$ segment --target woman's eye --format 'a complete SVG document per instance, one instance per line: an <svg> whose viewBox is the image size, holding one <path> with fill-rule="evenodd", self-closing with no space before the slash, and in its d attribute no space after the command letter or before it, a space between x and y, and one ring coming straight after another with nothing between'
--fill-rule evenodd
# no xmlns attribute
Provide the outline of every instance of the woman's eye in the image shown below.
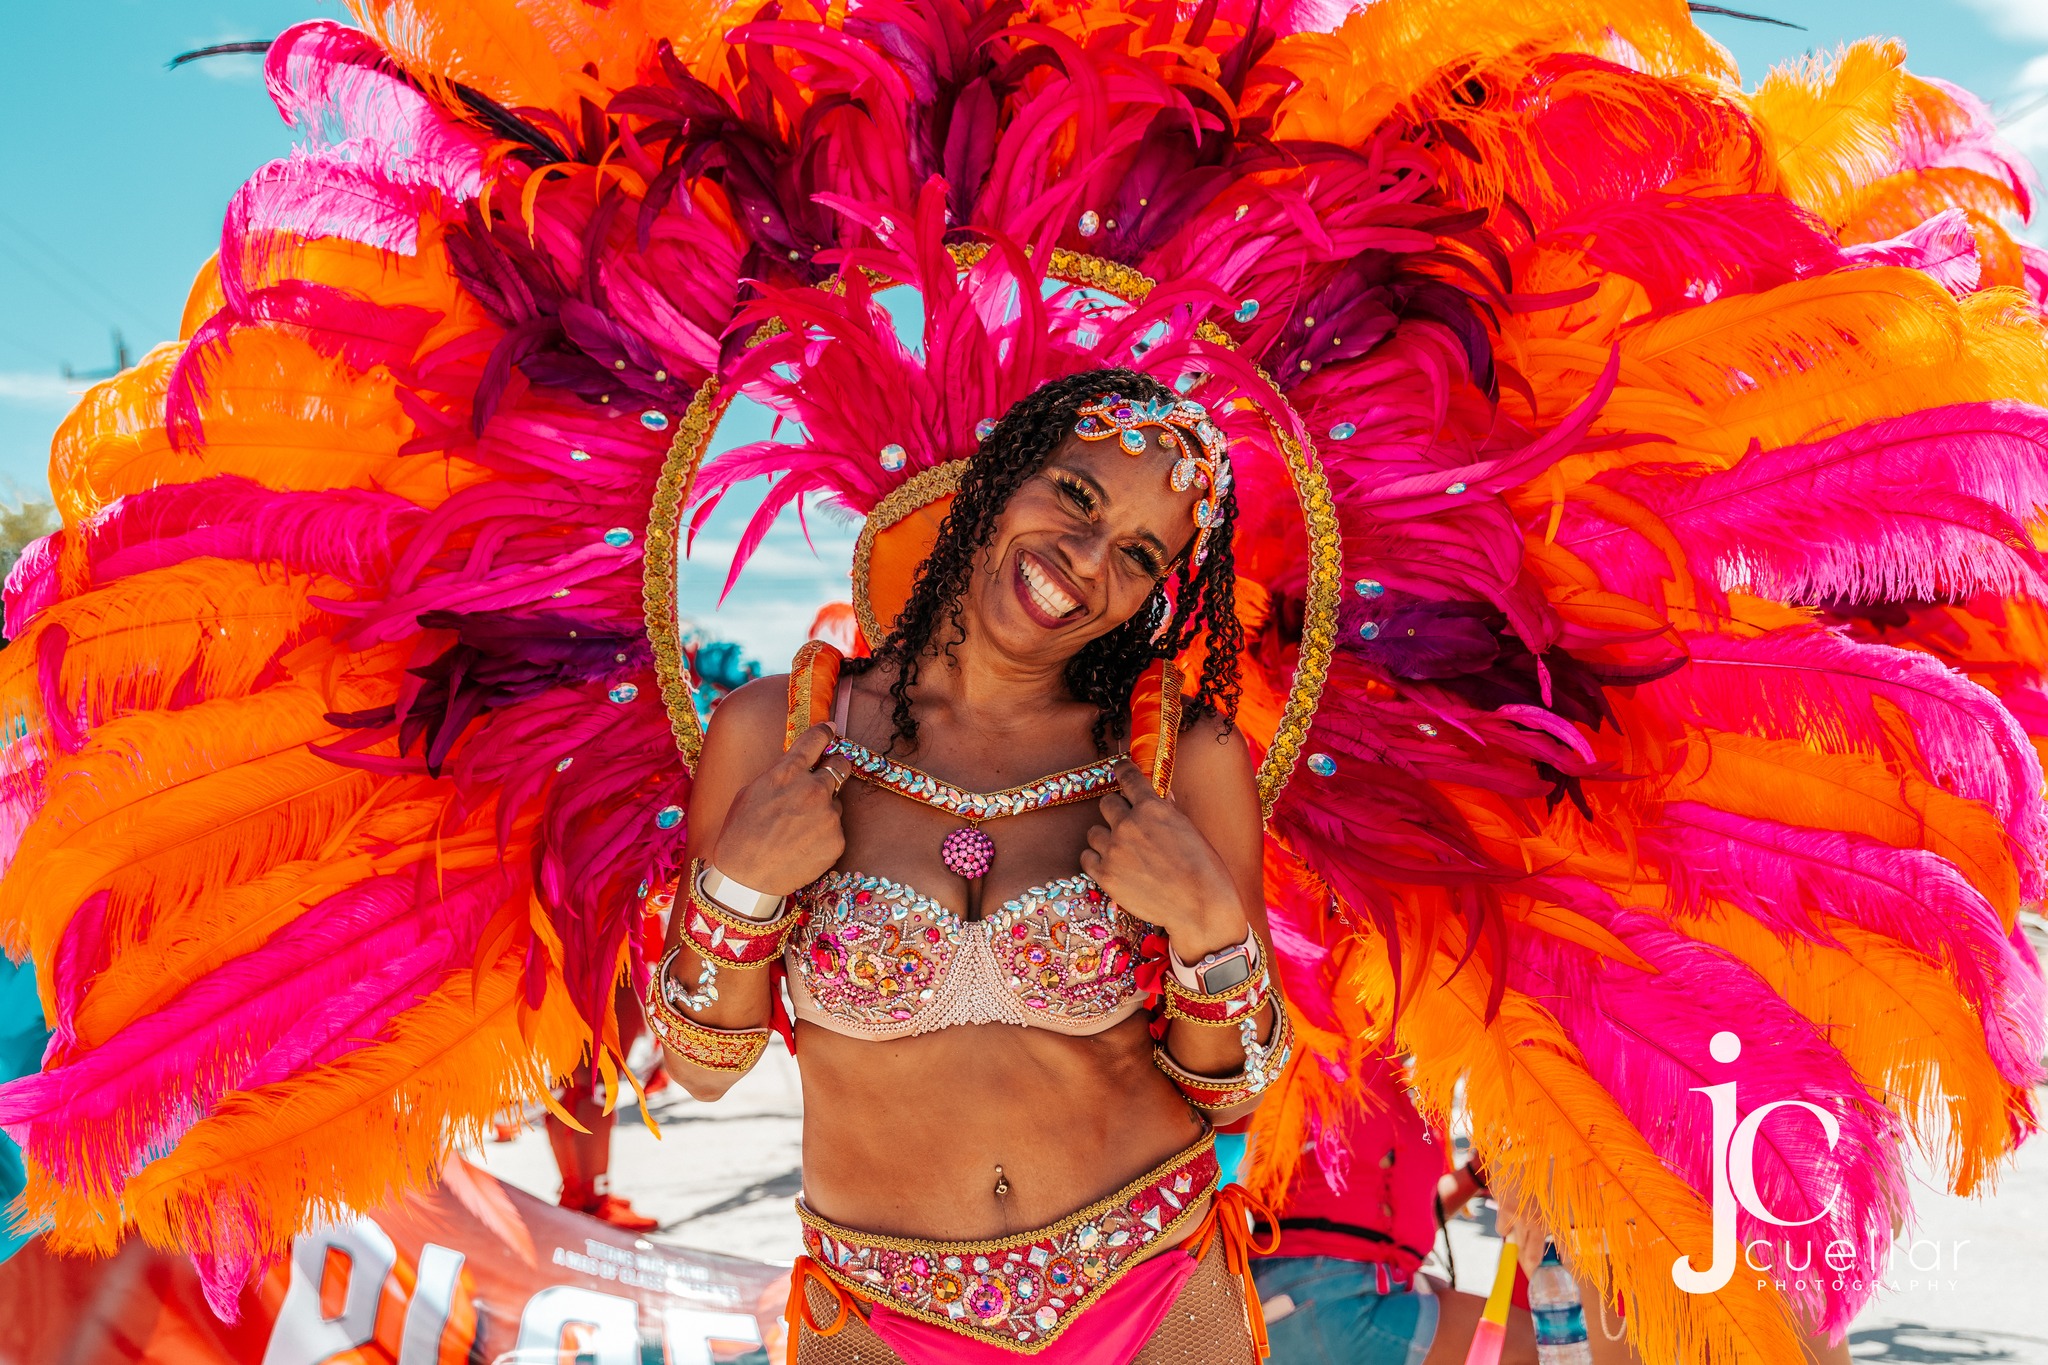
<svg viewBox="0 0 2048 1365"><path fill-rule="evenodd" d="M1091 513L1094 509L1094 501L1088 490L1083 485L1059 479L1056 483L1062 495L1072 506L1085 513Z"/></svg>
<svg viewBox="0 0 2048 1365"><path fill-rule="evenodd" d="M1129 559L1143 574L1156 579L1160 576L1162 566L1158 562L1157 557L1144 547L1130 547L1125 551Z"/></svg>

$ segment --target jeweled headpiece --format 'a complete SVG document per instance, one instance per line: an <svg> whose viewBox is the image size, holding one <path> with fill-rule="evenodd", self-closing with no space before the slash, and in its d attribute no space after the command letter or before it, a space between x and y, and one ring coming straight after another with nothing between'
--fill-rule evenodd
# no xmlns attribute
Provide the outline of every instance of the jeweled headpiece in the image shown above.
<svg viewBox="0 0 2048 1365"><path fill-rule="evenodd" d="M1177 457L1169 478L1173 491L1200 490L1193 512L1196 531L1190 562L1198 568L1206 557L1208 537L1221 515L1221 503L1231 483L1227 438L1209 417L1204 405L1191 399L1128 400L1113 392L1080 407L1075 433L1085 440L1098 441L1115 437L1126 455L1141 456L1147 443L1142 428L1159 428L1159 445Z"/></svg>

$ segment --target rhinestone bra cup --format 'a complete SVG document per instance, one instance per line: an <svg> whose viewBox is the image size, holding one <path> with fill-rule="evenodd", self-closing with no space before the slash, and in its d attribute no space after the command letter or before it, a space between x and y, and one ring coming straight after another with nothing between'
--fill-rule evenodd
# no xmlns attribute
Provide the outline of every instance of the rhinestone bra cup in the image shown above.
<svg viewBox="0 0 2048 1365"><path fill-rule="evenodd" d="M1031 888L982 920L971 922L909 887L873 875L835 870L797 893L804 921L786 952L795 1014L839 1034L877 1040L927 1033L955 1025L1005 1023L1077 1034L1099 1033L1135 1013L1142 1003L1134 975L1147 925L1122 911L1088 877L1077 875Z"/></svg>

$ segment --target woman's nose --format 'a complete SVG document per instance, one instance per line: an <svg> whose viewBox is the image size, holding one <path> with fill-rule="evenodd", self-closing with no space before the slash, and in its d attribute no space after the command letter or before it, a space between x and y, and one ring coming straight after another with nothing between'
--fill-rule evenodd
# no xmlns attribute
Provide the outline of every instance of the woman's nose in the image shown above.
<svg viewBox="0 0 2048 1365"><path fill-rule="evenodd" d="M1100 576L1111 550L1111 541L1106 531L1100 528L1073 532L1063 539L1062 546L1073 572L1080 576L1093 579Z"/></svg>

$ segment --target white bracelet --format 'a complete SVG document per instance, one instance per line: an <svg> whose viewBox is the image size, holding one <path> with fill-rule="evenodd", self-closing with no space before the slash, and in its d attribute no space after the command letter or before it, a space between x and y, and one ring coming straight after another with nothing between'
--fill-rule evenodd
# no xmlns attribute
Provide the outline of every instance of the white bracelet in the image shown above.
<svg viewBox="0 0 2048 1365"><path fill-rule="evenodd" d="M724 875L714 866L706 861L699 878L698 891L734 916L766 923L779 917L787 898L757 891Z"/></svg>
<svg viewBox="0 0 2048 1365"><path fill-rule="evenodd" d="M1241 948L1247 951L1249 971L1256 973L1260 959L1261 951L1255 928L1248 928L1244 942L1206 955L1193 965L1184 963L1169 941L1168 946L1168 961L1175 978L1185 989L1199 993L1203 987L1199 971L1220 958Z"/></svg>

